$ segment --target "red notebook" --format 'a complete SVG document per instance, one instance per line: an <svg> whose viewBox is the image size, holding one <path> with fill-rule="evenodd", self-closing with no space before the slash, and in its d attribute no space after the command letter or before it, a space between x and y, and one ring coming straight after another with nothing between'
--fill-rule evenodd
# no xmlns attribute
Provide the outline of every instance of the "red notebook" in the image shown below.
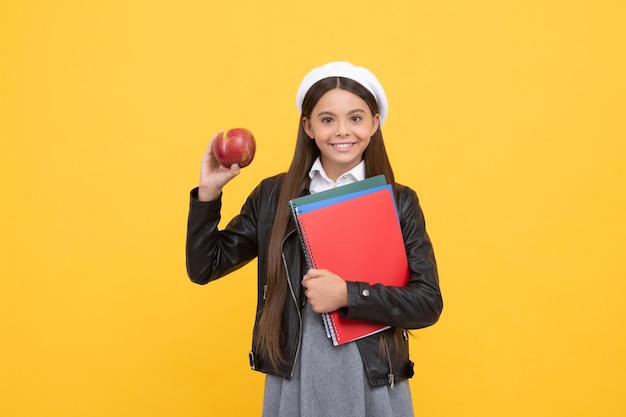
<svg viewBox="0 0 626 417"><path fill-rule="evenodd" d="M409 271L407 258L391 186L387 185L365 192L344 195L340 198L330 199L320 206L309 210L304 206L300 212L296 211L296 216L303 245L311 267L328 270L348 281L357 281L390 286L405 286L409 277ZM340 345L385 330L390 326L344 318L336 311L327 314L327 323L330 327L333 344Z"/></svg>

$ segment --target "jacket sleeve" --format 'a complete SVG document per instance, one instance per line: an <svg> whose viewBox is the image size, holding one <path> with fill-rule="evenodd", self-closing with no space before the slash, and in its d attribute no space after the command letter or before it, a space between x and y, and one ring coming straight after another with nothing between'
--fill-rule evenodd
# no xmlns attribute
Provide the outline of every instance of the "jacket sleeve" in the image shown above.
<svg viewBox="0 0 626 417"><path fill-rule="evenodd" d="M423 328L432 325L438 320L443 308L443 302L440 290L436 263L433 248L425 227L425 220L416 193L408 187L402 187L398 204L402 230L410 272L409 281L405 287L389 287L379 284L371 285L365 282L347 282L349 306L339 312L349 318L409 329Z"/></svg>
<svg viewBox="0 0 626 417"><path fill-rule="evenodd" d="M221 197L215 201L203 202L197 200L198 188L191 190L186 242L186 260L187 274L192 281L199 284L204 284L221 277L240 268L252 260L257 256L256 211L255 199L258 192L253 192L247 200L239 214L233 218L223 230L218 230L218 225L220 221Z"/></svg>

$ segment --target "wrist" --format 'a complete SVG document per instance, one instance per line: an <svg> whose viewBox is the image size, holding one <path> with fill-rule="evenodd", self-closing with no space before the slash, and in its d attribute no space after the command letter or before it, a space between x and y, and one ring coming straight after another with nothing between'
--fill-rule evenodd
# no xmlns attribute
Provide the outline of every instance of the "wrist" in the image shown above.
<svg viewBox="0 0 626 417"><path fill-rule="evenodd" d="M216 200L221 195L222 189L221 187L209 186L198 186L198 201L209 201Z"/></svg>
<svg viewBox="0 0 626 417"><path fill-rule="evenodd" d="M348 287L347 282L343 280L343 283L341 295L341 307L344 308L349 306Z"/></svg>

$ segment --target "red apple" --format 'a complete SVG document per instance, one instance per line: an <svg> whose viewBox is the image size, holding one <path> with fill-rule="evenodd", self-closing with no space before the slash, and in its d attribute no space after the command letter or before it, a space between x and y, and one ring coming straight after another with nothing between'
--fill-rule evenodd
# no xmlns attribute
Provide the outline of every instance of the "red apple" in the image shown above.
<svg viewBox="0 0 626 417"><path fill-rule="evenodd" d="M222 132L215 140L213 144L213 152L220 164L228 168L233 164L239 164L240 168L248 166L252 161L255 155L256 145L255 139L252 133L248 130L244 128L234 128Z"/></svg>

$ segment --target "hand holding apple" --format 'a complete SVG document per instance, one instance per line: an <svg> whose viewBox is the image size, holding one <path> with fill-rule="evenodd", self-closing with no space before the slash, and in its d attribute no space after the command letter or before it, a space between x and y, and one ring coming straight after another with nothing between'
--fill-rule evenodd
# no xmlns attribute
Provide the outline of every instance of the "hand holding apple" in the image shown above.
<svg viewBox="0 0 626 417"><path fill-rule="evenodd" d="M256 149L256 144L254 136L250 131L244 128L232 128L224 131L217 135L213 143L213 154L223 167L230 168L232 164L238 164L240 168L244 168L250 164L254 157Z"/></svg>
<svg viewBox="0 0 626 417"><path fill-rule="evenodd" d="M213 136L209 142L202 158L198 190L198 201L209 201L214 200L219 197L224 186L240 173L240 166L235 163L227 166L220 161L217 156L215 143L223 138L224 131L220 131Z"/></svg>

